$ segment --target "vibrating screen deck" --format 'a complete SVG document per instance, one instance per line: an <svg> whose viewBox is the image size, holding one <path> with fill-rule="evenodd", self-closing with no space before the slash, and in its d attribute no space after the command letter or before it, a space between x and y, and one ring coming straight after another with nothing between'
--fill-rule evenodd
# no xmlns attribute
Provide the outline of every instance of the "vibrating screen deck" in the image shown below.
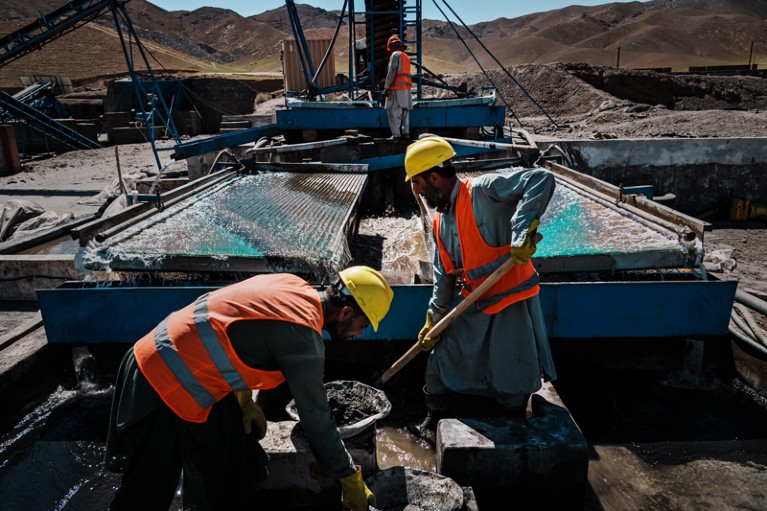
<svg viewBox="0 0 767 511"><path fill-rule="evenodd" d="M353 224L356 207L366 183L366 175L359 174L260 173L235 176L209 188L99 244L93 242L85 249L83 259L85 267L91 269L181 271L219 271L323 273L348 263L350 258L346 234Z"/></svg>
<svg viewBox="0 0 767 511"><path fill-rule="evenodd" d="M208 272L215 271L269 272L282 271L323 275L343 267L353 259L348 245L367 178L364 174L266 172L229 178L100 243L93 241L83 250L82 259L86 269L132 271ZM545 271L585 271L623 269L646 269L678 266L684 264L685 254L674 234L619 210L558 179L555 193L539 229L545 238L538 248L536 260ZM386 217L371 221L386 222ZM411 235L421 235L420 228Z"/></svg>

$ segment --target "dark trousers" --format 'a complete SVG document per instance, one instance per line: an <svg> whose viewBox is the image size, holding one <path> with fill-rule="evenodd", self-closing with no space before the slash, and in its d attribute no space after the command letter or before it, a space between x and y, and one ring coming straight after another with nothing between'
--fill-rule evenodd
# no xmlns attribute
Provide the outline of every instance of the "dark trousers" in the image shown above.
<svg viewBox="0 0 767 511"><path fill-rule="evenodd" d="M192 423L179 419L168 407L161 407L143 419L127 427L118 434L127 452L127 463L124 470L121 487L117 490L110 511L135 510L150 510L167 511L172 503L181 473L183 468L183 494L184 510L228 510L253 509L253 502L250 497L256 481L264 478L267 458L254 436L245 434L242 424L240 409L233 393L212 407L209 417L204 423Z"/></svg>

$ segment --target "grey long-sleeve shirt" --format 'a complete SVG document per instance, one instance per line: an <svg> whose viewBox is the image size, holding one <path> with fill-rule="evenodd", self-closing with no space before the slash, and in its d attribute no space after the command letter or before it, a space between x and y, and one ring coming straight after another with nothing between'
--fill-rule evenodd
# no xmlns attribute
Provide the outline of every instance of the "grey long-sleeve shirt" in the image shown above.
<svg viewBox="0 0 767 511"><path fill-rule="evenodd" d="M473 179L472 190L472 202L477 225L485 242L493 246L521 246L525 241L528 229L533 219L540 218L546 209L554 192L555 182L553 174L545 169L531 168L508 173L486 174ZM434 285L433 294L429 306L434 322L438 321L449 311L455 292L456 276L446 273L440 257L439 250L435 250L433 262L434 270ZM447 252L458 269L463 266L455 213L455 208L451 207L442 217L440 233L434 233L439 235ZM455 204L460 183L457 183L451 193L451 204Z"/></svg>
<svg viewBox="0 0 767 511"><path fill-rule="evenodd" d="M322 338L312 329L296 324L278 321L251 320L235 322L228 330L234 349L244 363L257 369L268 370L281 370L294 398L301 425L308 438L315 456L327 477L337 479L354 473L354 464L342 440L331 411L324 385L325 348Z"/></svg>

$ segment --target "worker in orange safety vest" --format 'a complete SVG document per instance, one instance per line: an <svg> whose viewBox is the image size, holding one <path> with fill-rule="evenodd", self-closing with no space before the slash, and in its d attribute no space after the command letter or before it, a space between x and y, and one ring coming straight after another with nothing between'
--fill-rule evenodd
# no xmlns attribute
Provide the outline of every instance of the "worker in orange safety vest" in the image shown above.
<svg viewBox="0 0 767 511"><path fill-rule="evenodd" d="M413 109L411 93L412 84L410 58L405 52L401 39L396 35L392 35L387 41L387 51L391 52L385 84L384 92L385 98L385 107L392 136L392 139L410 139L409 111Z"/></svg>
<svg viewBox="0 0 767 511"><path fill-rule="evenodd" d="M463 396L472 396L468 401L472 406L483 402L499 408L507 415L524 415L529 395L541 388L541 379L554 380L556 375L539 298L539 277L530 259L535 252L538 239L537 226L554 192L555 180L552 172L539 168L520 169L512 172L492 173L460 180L450 162L457 152L441 137L430 135L408 145L405 159L406 181L410 182L414 193L424 198L428 206L435 209L432 229L436 247L433 262L434 286L424 325L418 337L424 351L431 351L427 363L424 391L427 408L426 420L408 429L433 444L437 422L454 409ZM450 311L455 295L456 286L460 286L459 301L465 298L510 257L516 263L470 307L459 316L436 339L427 338L428 331Z"/></svg>
<svg viewBox="0 0 767 511"><path fill-rule="evenodd" d="M169 510L183 469L183 509L210 510L256 509L252 494L255 482L266 478L268 456L257 442L266 435L267 421L261 408L253 401L252 390L271 389L286 381L294 398L302 427L308 438L313 453L325 476L340 480L343 505L354 511L365 511L376 502L341 439L324 386L324 358L323 329L336 341L359 335L369 324L375 330L388 312L394 293L379 272L365 266L354 266L340 271L336 282L320 292L298 276L287 274L259 275L200 296L193 303L167 316L156 328L137 342L124 356L117 376L107 439L106 464L109 470L124 473L109 510Z"/></svg>

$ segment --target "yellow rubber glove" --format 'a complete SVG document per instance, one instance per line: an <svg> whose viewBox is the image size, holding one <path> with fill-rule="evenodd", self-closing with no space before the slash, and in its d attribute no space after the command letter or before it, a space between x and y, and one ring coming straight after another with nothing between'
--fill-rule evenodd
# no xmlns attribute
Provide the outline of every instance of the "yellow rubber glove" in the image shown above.
<svg viewBox="0 0 767 511"><path fill-rule="evenodd" d="M267 421L263 412L259 406L254 403L252 396L252 391L247 390L245 391L239 391L235 392L239 404L241 409L243 426L246 434L250 434L253 429L253 425L255 425L255 433L259 441L265 437L267 429Z"/></svg>
<svg viewBox="0 0 767 511"><path fill-rule="evenodd" d="M435 338L431 338L427 339L426 337L428 333L433 327L433 321L431 315L427 310L425 323L418 335L418 340L421 345L422 351L428 351L432 349L440 340L440 336L436 336Z"/></svg>
<svg viewBox="0 0 767 511"><path fill-rule="evenodd" d="M363 481L361 469L360 465L355 465L356 472L339 480L342 488L342 502L345 507L352 511L368 511L370 505L376 507L376 500L373 494Z"/></svg>
<svg viewBox="0 0 767 511"><path fill-rule="evenodd" d="M540 223L538 219L534 219L528 229L526 238L522 246L516 247L512 246L510 250L511 257L517 265L525 265L536 252L536 245L540 238L537 234L536 230Z"/></svg>

